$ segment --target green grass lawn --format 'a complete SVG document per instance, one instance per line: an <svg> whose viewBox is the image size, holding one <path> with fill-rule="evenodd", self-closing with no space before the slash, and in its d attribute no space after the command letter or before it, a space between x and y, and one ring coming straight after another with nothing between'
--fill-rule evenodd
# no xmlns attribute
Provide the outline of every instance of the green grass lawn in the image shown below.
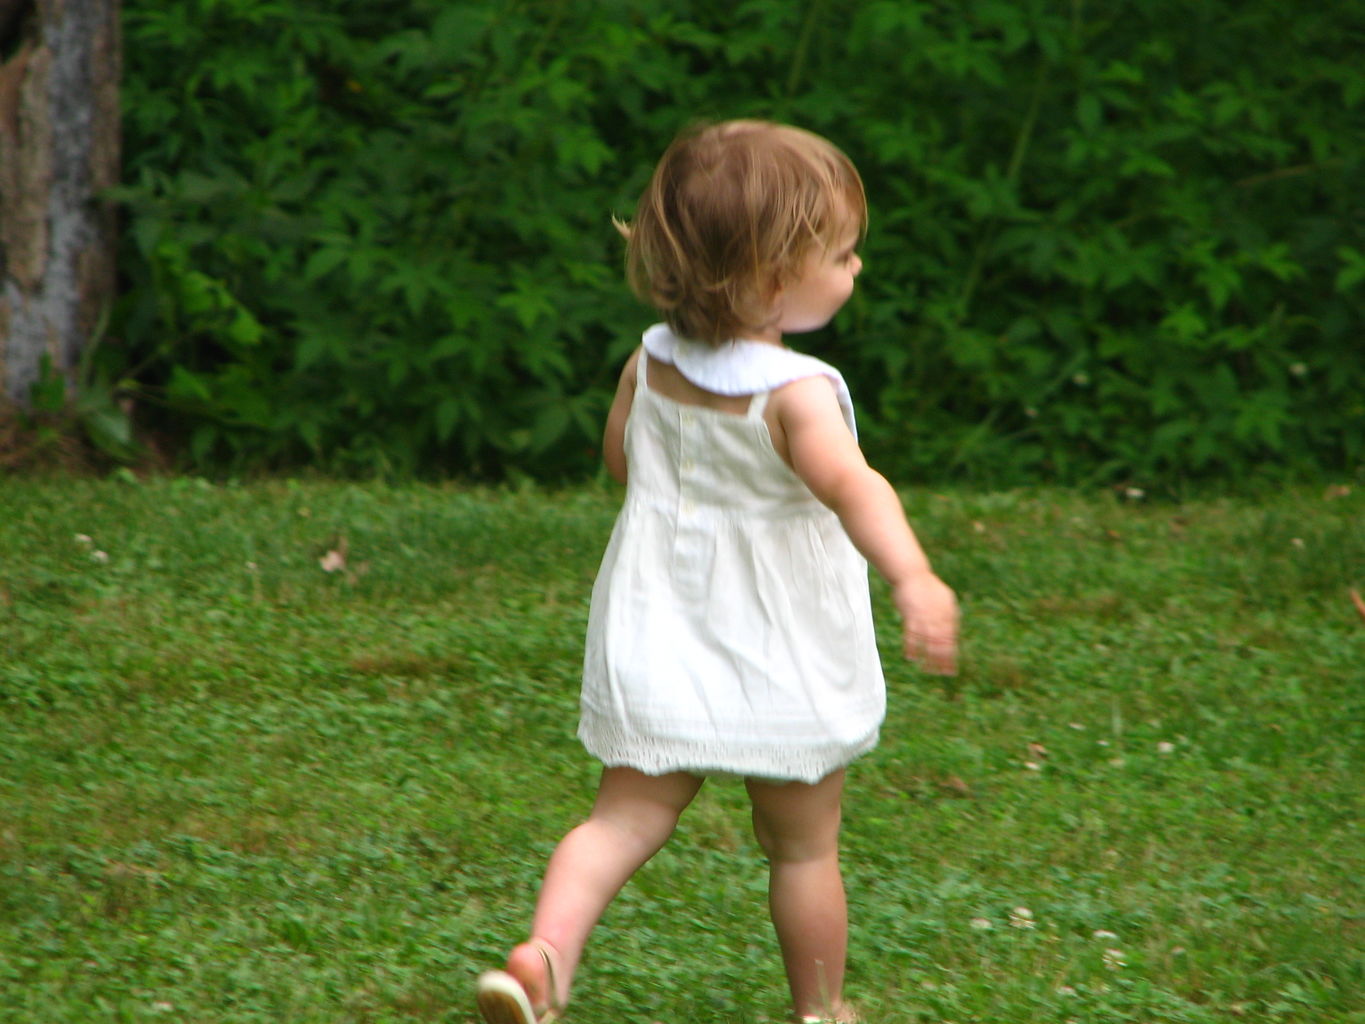
<svg viewBox="0 0 1365 1024"><path fill-rule="evenodd" d="M472 980L524 934L544 858L589 806L597 769L574 739L580 648L591 581L619 498L597 486L552 493L304 482L221 487L198 481L30 481L0 479L0 1019L10 1024L107 1021L268 1022L473 1021ZM964 672L951 682L923 676L894 658L896 629L883 588L875 586L891 709L879 748L850 769L844 855L853 924L848 990L868 1022L1365 1022L1365 800L1365 626L1349 595L1365 585L1365 490L1162 504L1099 492L907 493L907 506L933 559L964 600ZM766 913L766 869L749 832L742 785L708 785L673 840L611 908L583 963L569 1020L603 1024L782 1021L786 989Z"/></svg>

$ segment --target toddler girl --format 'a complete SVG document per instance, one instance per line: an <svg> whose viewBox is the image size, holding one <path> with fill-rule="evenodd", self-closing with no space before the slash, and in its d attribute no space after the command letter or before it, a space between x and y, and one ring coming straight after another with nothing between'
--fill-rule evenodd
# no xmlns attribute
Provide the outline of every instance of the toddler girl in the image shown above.
<svg viewBox="0 0 1365 1024"><path fill-rule="evenodd" d="M605 766L590 818L564 836L548 863L528 941L512 950L505 969L479 978L478 1005L489 1024L536 1024L560 1013L591 928L620 888L664 843L708 774L742 776L752 803L754 832L770 863L770 906L797 1017L810 1021L850 1021L855 1017L842 998L848 920L837 850L844 766L876 743L886 701L870 610L867 561L888 579L903 625L904 653L933 672L954 672L958 612L954 594L932 571L888 482L868 466L858 446L850 396L837 369L784 346L784 335L823 327L849 297L862 264L856 250L867 224L863 184L849 160L826 140L790 126L739 120L685 132L664 154L625 234L630 283L667 321L648 330L622 372L605 428L604 462L627 492L591 595L579 738Z"/></svg>

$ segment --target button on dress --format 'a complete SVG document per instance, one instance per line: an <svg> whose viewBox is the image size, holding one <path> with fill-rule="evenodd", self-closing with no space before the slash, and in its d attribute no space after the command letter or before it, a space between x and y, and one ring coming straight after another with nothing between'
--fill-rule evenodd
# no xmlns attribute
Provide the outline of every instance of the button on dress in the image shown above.
<svg viewBox="0 0 1365 1024"><path fill-rule="evenodd" d="M835 389L850 430L854 430L851 403L839 371L816 359L765 342L739 341L716 348L680 339L662 324L647 330L638 363L637 387L625 431L627 491L593 588L585 653L579 736L589 752L610 766L630 766L652 775L679 770L815 782L875 746L885 710L885 688L872 622L866 562L849 540L837 516L821 503L776 452L762 415L771 391L793 380L823 374ZM647 386L648 359L672 363L695 385L719 394L753 395L745 415L678 403Z"/></svg>

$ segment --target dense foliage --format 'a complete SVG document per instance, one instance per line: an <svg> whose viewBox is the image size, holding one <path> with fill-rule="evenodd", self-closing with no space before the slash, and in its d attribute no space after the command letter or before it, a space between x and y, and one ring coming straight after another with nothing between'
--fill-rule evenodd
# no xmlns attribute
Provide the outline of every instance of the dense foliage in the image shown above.
<svg viewBox="0 0 1365 1024"><path fill-rule="evenodd" d="M616 370L651 317L625 290L611 215L627 216L659 150L692 117L772 116L824 132L847 150L866 176L873 215L860 294L829 330L801 343L838 363L850 378L875 460L899 478L1150 482L1275 468L1357 471L1365 451L1365 228L1358 185L1365 162L1365 6L1358 0L1305 8L1269 0L1131 0L1092 6L1055 0L849 0L668 0L187 0L174 4L125 0L125 290L96 363L99 375L135 392L150 425L187 440L184 457L196 466L313 464L339 471L567 475L588 473Z"/></svg>

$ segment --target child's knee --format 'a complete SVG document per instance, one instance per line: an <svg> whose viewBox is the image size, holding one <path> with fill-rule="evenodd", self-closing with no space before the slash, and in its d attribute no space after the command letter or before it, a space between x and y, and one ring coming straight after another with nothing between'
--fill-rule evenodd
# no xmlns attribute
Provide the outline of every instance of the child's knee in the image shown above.
<svg viewBox="0 0 1365 1024"><path fill-rule="evenodd" d="M775 863L799 863L838 857L838 828L792 829L788 827L776 827L761 814L756 812L753 817L753 829L756 840L769 861Z"/></svg>
<svg viewBox="0 0 1365 1024"><path fill-rule="evenodd" d="M772 862L804 862L837 856L841 819L840 800L842 772L813 785L790 784L779 787L752 780L748 786L752 801L754 833L760 846Z"/></svg>
<svg viewBox="0 0 1365 1024"><path fill-rule="evenodd" d="M611 810L596 809L585 824L590 827L595 826L604 830L610 840L652 853L664 845L675 831L680 815L661 807L643 809L637 807L629 814L615 813Z"/></svg>

